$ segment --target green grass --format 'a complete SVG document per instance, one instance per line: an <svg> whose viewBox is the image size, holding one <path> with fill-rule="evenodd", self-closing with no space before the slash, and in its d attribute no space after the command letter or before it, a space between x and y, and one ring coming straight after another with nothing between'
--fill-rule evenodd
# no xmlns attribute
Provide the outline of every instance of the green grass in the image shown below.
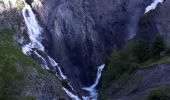
<svg viewBox="0 0 170 100"><path fill-rule="evenodd" d="M157 65L168 63L170 63L170 56L166 56L162 57L160 59L156 60L149 60L146 62L140 65L140 68L146 68L155 67Z"/></svg>
<svg viewBox="0 0 170 100"><path fill-rule="evenodd" d="M8 29L3 29L5 30L0 30L0 100L18 100L16 99L20 98L20 93L22 92L28 81L28 68L30 67L34 67L38 72L39 73L44 74L48 76L52 76L52 74L48 73L48 72L41 68L42 67L29 57L23 54L21 50L15 46L14 46L13 42L12 37L15 33L16 32ZM29 100L33 100L35 99L31 97L27 97L24 99Z"/></svg>

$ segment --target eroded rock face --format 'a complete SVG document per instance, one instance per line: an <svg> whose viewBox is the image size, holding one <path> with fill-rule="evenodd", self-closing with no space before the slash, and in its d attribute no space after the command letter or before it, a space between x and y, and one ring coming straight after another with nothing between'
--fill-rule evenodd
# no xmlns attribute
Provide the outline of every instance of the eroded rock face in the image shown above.
<svg viewBox="0 0 170 100"><path fill-rule="evenodd" d="M151 0L137 0L139 1L133 0L33 0L32 5L38 14L41 22L42 22L46 30L46 33L49 34L50 46L48 47L49 53L59 64L61 66L65 73L69 78L72 83L79 87L92 84L96 74L95 72L97 67L98 66L103 63L105 58L111 53L114 48L120 47L128 40L130 33L138 33L138 23L141 17L143 16L145 8L148 5L153 1ZM41 5L37 4L41 3Z"/></svg>
<svg viewBox="0 0 170 100"><path fill-rule="evenodd" d="M60 82L57 78L52 75L45 73L47 74L43 74L41 73L33 67L29 67L28 70L28 81L25 88L24 89L21 94L21 96L26 97L33 97L37 99L35 100L70 100L70 99L67 95L62 88L62 86Z"/></svg>
<svg viewBox="0 0 170 100"><path fill-rule="evenodd" d="M155 17L156 22L155 22L157 30L158 30L158 33L164 36L167 46L170 47L170 38L169 40L170 36L170 18L169 20L170 16L169 10L170 8L170 1L168 0L164 0L164 3L158 7L158 8L155 13L156 13L156 19Z"/></svg>
<svg viewBox="0 0 170 100"><path fill-rule="evenodd" d="M44 44L50 56L52 56L59 64L64 72L75 86L80 87L92 84L96 74L96 70L99 65L103 63L105 58L111 53L113 49L121 47L129 38L131 34L137 34L136 38L152 39L157 33L162 34L165 38L167 44L169 47L169 37L170 32L169 23L169 18L170 14L168 12L170 1L166 0L163 4L158 6L156 10L149 12L146 17L144 14L145 7L150 4L153 0L25 0L33 7L35 12L37 15L39 22L44 29ZM24 33L26 28L22 19L21 11L18 7L16 2L22 2L22 0L0 0L0 29L7 28L13 29L17 31L17 33ZM19 42L23 43L24 39L17 36L13 39L15 39Z"/></svg>
<svg viewBox="0 0 170 100"><path fill-rule="evenodd" d="M165 1L161 4L159 4L155 10L153 10L146 14L141 17L139 23L138 22L138 27L137 38L143 38L148 40L148 39L150 40L158 34L162 35L163 36L166 43L169 48L170 44L169 38L170 32L169 34L170 30L170 27L169 29L170 24L169 20L170 14L168 13L168 9L170 9L169 2L170 4L170 1L166 0L163 0Z"/></svg>
<svg viewBox="0 0 170 100"><path fill-rule="evenodd" d="M24 44L25 40L26 40L25 37L22 36L26 36L26 27L24 23L24 19L23 21L21 10L24 5L22 2L22 0L0 0L0 30L5 29L10 29L14 30L17 34L15 34L14 38L15 44L19 44L20 45Z"/></svg>
<svg viewBox="0 0 170 100"><path fill-rule="evenodd" d="M24 26L22 16L21 11L17 5L17 3L18 5L20 1L18 0L19 1L13 0L0 0L0 29L8 28L13 29L19 32L23 31L23 29L22 29Z"/></svg>

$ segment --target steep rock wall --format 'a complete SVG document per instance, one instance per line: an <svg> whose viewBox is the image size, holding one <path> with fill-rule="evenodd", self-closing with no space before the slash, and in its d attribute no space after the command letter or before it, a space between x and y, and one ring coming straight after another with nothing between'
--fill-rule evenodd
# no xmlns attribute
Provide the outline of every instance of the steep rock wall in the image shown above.
<svg viewBox="0 0 170 100"><path fill-rule="evenodd" d="M38 14L41 22L46 30L46 33L50 35L50 47L48 47L50 55L58 62L65 72L71 81L78 86L87 85L92 84L95 74L96 69L100 64L104 63L104 59L112 52L113 48L121 47L128 39L130 34L137 33L138 29L138 23L141 16L143 16L145 8L148 5L153 1L151 0L138 0L140 1L132 0L49 0L33 0L32 5Z"/></svg>

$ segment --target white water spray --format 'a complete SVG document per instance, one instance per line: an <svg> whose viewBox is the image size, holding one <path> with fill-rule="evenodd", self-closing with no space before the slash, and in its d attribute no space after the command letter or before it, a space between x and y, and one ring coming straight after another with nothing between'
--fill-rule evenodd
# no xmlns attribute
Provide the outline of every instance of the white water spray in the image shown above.
<svg viewBox="0 0 170 100"><path fill-rule="evenodd" d="M145 14L152 10L156 9L156 8L159 3L163 3L164 0L154 0L154 2L150 4L150 5L146 7L145 12Z"/></svg>
<svg viewBox="0 0 170 100"><path fill-rule="evenodd" d="M28 34L31 41L32 42L22 47L23 52L28 55L29 53L30 55L30 50L31 52L33 48L35 48L39 50L44 52L44 47L41 43L40 40L41 42L41 33L42 29L39 25L37 21L36 17L31 8L30 5L28 5L24 0L25 6L22 11L22 12L25 22L26 25L28 30Z"/></svg>
<svg viewBox="0 0 170 100"><path fill-rule="evenodd" d="M59 71L60 75L62 78L62 79L66 80L67 78L63 73L61 70L62 69L58 66L58 62L57 64L54 59L52 59L49 55L48 58L52 66L57 67ZM56 72L56 74L57 74L57 73Z"/></svg>
<svg viewBox="0 0 170 100"><path fill-rule="evenodd" d="M82 98L85 100L97 100L98 96L97 89L96 91L96 86L97 86L101 77L102 72L103 68L104 70L105 64L102 65L98 67L97 76L95 82L92 86L88 87L81 88L87 91L89 91L90 95L91 96L85 97Z"/></svg>
<svg viewBox="0 0 170 100"><path fill-rule="evenodd" d="M74 100L80 100L80 98L72 93L68 90L65 88L62 89Z"/></svg>
<svg viewBox="0 0 170 100"><path fill-rule="evenodd" d="M44 52L44 47L41 43L41 33L42 29L39 25L37 21L36 17L31 8L30 5L28 5L24 0L25 6L22 11L22 12L25 22L26 25L28 30L28 34L30 39L30 43L27 44L22 47L22 49L23 53L29 56L30 55L34 52L37 57L41 58L43 62L43 67L44 65L46 69L49 70L49 68L46 61L39 53L34 50L35 49L39 50L40 51ZM48 55L48 59L50 62L51 66L56 67L58 68L60 76L63 80L66 80L67 78L62 72L59 66L58 67L58 63L56 63L54 59L53 59L49 56ZM77 100L81 100L78 98L79 97L75 95L65 88L63 86L63 90L72 98ZM69 82L68 84L71 88L73 91L73 88Z"/></svg>
<svg viewBox="0 0 170 100"><path fill-rule="evenodd" d="M43 66L45 66L45 69L49 70L46 60L39 54L35 51L34 52L38 57L42 59L44 63Z"/></svg>

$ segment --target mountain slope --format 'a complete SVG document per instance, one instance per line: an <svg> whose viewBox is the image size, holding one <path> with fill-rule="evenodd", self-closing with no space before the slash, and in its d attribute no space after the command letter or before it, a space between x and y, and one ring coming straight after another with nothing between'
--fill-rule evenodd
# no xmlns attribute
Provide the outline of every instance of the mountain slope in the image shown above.
<svg viewBox="0 0 170 100"><path fill-rule="evenodd" d="M158 100L165 100L169 100L170 98L169 94L170 88L170 79L169 75L170 71L170 65L168 62L167 64L163 64L155 66L152 68L148 68L135 71L134 73L130 75L130 78L124 83L120 80L114 82L108 86L109 88L104 92L103 93L105 94L102 94L103 98L103 100L157 100L153 98L158 98ZM167 99L162 99L165 98Z"/></svg>
<svg viewBox="0 0 170 100"><path fill-rule="evenodd" d="M0 99L3 100L50 100L54 99L52 100L64 99L69 100L69 98L62 88L62 86L59 80L52 74L48 72L41 68L41 66L39 65L31 59L23 54L20 49L19 49L14 46L12 38L15 33L15 32L9 29L3 29L5 30L0 30L0 58L1 56L0 65Z"/></svg>

